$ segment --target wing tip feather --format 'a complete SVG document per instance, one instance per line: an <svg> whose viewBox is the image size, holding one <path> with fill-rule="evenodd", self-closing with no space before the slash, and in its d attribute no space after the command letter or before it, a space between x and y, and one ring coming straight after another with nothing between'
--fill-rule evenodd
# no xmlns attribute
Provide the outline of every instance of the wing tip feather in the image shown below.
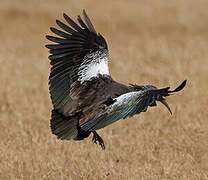
<svg viewBox="0 0 208 180"><path fill-rule="evenodd" d="M85 21L87 25L89 30L91 31L89 32L92 32L97 35L97 33L92 23L85 10L84 8L83 11L83 16Z"/></svg>

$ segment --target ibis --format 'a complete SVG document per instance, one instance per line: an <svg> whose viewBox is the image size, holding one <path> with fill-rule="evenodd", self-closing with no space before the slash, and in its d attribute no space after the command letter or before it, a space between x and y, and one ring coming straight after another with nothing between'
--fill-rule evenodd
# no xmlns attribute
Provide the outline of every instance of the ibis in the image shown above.
<svg viewBox="0 0 208 180"><path fill-rule="evenodd" d="M66 22L64 23L58 20L56 22L59 28L50 27L50 29L56 36L47 35L46 38L53 43L46 45L50 53L49 57L51 68L49 79L49 90L53 106L50 123L52 133L62 140L82 140L86 138L92 133L93 135L92 141L99 144L103 150L105 146L103 139L98 135L97 130L101 129L121 119L126 119L142 112L147 111L148 107L152 107L158 105L155 103L160 102L165 105L171 114L171 109L164 98L183 89L186 84L186 80L181 83L176 89L170 91L170 87L162 88L157 88L152 85L125 85L116 81L111 77L108 65L109 55L107 43L103 36L99 33L97 33L91 21L83 9L83 17L77 16L77 23L64 13L63 16Z"/></svg>

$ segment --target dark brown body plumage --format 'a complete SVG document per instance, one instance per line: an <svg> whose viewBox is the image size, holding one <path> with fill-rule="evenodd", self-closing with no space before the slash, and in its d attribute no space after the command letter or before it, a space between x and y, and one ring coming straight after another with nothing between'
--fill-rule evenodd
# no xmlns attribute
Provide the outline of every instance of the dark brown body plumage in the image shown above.
<svg viewBox="0 0 208 180"><path fill-rule="evenodd" d="M100 77L94 79L90 81L87 81L82 84L76 82L72 85L72 89L70 95L70 97L76 101L74 104L72 100L72 105L76 104L75 106L71 107L71 103L68 103L66 106L69 104L70 108L65 108L69 111L71 111L70 107L71 108L75 108L76 106L77 111L82 111L83 116L81 116L79 121L80 125L94 118L97 114L102 108L109 100L109 98L113 99L125 93L130 92L130 88L129 87L122 84L116 82L110 78L106 77Z"/></svg>

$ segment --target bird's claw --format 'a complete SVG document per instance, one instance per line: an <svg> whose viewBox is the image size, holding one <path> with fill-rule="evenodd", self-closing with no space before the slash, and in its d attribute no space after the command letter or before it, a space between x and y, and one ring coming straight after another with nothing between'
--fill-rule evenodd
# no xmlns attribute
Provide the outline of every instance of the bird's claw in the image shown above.
<svg viewBox="0 0 208 180"><path fill-rule="evenodd" d="M92 140L93 143L97 144L97 140L99 144L104 151L105 149L105 145L103 139L95 132L96 133L92 133L94 134Z"/></svg>
<svg viewBox="0 0 208 180"><path fill-rule="evenodd" d="M96 140L95 136L93 136L92 141L93 143L97 144L97 138Z"/></svg>

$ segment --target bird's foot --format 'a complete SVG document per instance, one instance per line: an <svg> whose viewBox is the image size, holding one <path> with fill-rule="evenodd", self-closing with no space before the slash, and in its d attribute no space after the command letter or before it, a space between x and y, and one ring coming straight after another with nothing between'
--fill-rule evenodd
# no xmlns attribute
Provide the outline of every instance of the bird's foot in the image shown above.
<svg viewBox="0 0 208 180"><path fill-rule="evenodd" d="M97 131L93 131L93 138L92 139L93 143L97 144L97 140L99 144L104 151L105 149L105 145L103 139L95 132Z"/></svg>

